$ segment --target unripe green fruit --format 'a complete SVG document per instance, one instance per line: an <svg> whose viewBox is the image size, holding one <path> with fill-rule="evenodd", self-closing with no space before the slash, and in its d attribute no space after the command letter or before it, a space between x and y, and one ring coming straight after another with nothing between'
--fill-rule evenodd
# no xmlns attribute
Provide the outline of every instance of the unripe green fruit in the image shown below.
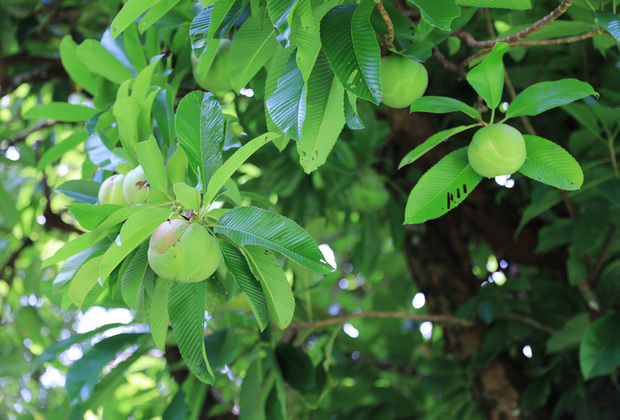
<svg viewBox="0 0 620 420"><path fill-rule="evenodd" d="M354 210L361 212L369 212L378 210L384 207L387 203L389 199L389 194L380 178L374 172L370 172L362 177L361 179L353 184L349 198L351 206Z"/></svg>
<svg viewBox="0 0 620 420"><path fill-rule="evenodd" d="M396 55L385 56L381 60L381 80L383 91L382 102L386 105L393 108L403 108L408 107L417 99L423 95L428 85L428 75L427 71L423 65L416 61L408 58Z"/></svg>
<svg viewBox="0 0 620 420"><path fill-rule="evenodd" d="M123 183L126 175L121 174L115 174L104 180L99 189L98 196L99 204L114 204L124 206L128 205L123 192Z"/></svg>
<svg viewBox="0 0 620 420"><path fill-rule="evenodd" d="M165 201L166 199L165 195L159 191L154 190L149 188L143 168L140 165L135 168L126 174L123 184L123 192L126 200L129 205L143 204L146 202L151 203Z"/></svg>
<svg viewBox="0 0 620 420"><path fill-rule="evenodd" d="M493 177L512 174L521 168L526 159L526 151L524 138L520 132L514 128L505 124L495 124L481 128L475 133L471 142L468 148L468 159L471 166L479 175L486 177Z"/></svg>
<svg viewBox="0 0 620 420"><path fill-rule="evenodd" d="M226 91L232 90L232 86L229 78L228 67L228 60L232 43L229 39L221 39L219 46L212 64L206 73L198 74L198 60L192 52L191 56L192 68L194 77L199 86L203 89L211 92Z"/></svg>
<svg viewBox="0 0 620 420"><path fill-rule="evenodd" d="M147 254L149 265L157 275L163 278L180 282L197 282L205 280L215 272L221 260L221 253L216 239L212 237L205 227L197 223L192 223L179 219L173 219L165 222L156 228L151 237Z"/></svg>

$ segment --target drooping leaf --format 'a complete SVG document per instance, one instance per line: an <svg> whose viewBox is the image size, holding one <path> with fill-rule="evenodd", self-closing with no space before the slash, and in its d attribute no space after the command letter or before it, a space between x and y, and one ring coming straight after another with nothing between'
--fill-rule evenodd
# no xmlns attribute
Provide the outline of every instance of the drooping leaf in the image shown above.
<svg viewBox="0 0 620 420"><path fill-rule="evenodd" d="M179 142L187 156L190 167L195 171L200 168L203 191L205 191L209 180L213 174L223 163L222 151L224 136L224 123L221 106L213 94L198 91L187 94L181 101L177 109L176 118L176 129Z"/></svg>
<svg viewBox="0 0 620 420"><path fill-rule="evenodd" d="M278 31L281 34L277 37L283 48L287 48L289 46L290 42L289 38L291 33L291 29L290 24L293 16L292 12L298 0L267 0L267 9L273 25Z"/></svg>
<svg viewBox="0 0 620 420"><path fill-rule="evenodd" d="M181 1L179 0L159 0L143 17L140 21L139 26L139 30L142 35L145 31L149 28L156 22L159 20L178 3Z"/></svg>
<svg viewBox="0 0 620 420"><path fill-rule="evenodd" d="M103 256L99 254L99 256L92 258L81 266L71 281L69 288L67 292L73 303L79 308L81 307L84 300L93 287L97 284L99 277L99 266Z"/></svg>
<svg viewBox="0 0 620 420"><path fill-rule="evenodd" d="M560 146L546 139L536 136L528 135L524 135L527 157L526 161L518 171L529 178L564 190L575 190L580 189L583 183L584 177L583 173L579 164L567 151Z"/></svg>
<svg viewBox="0 0 620 420"><path fill-rule="evenodd" d="M228 62L229 68L230 79L233 89L238 92L246 85L271 58L279 46L276 40L276 33L271 26L266 24L262 27L254 18L248 18L236 35L231 48Z"/></svg>
<svg viewBox="0 0 620 420"><path fill-rule="evenodd" d="M67 205L67 207L79 223L84 229L91 230L95 229L98 225L116 211L122 208L122 206L113 204L83 204L74 203Z"/></svg>
<svg viewBox="0 0 620 420"><path fill-rule="evenodd" d="M375 33L370 22L369 18L375 6L374 0L365 0L358 4L348 4L335 7L326 14L321 22L321 38L322 44L332 69L343 87L360 97L376 104L381 102L382 92L380 76L380 52Z"/></svg>
<svg viewBox="0 0 620 420"><path fill-rule="evenodd" d="M433 148L454 135L477 126L478 125L470 125L468 126L462 126L456 127L436 133L411 151L402 159L399 165L399 169L415 161Z"/></svg>
<svg viewBox="0 0 620 420"><path fill-rule="evenodd" d="M469 195L482 179L470 166L467 157L467 148L461 148L446 156L423 175L413 189L408 199L405 211L405 224L416 224L440 217L457 206Z"/></svg>
<svg viewBox="0 0 620 420"><path fill-rule="evenodd" d="M96 182L88 180L70 180L65 182L56 188L55 191L62 193L81 202L89 204L96 204L98 201L98 195L100 184Z"/></svg>
<svg viewBox="0 0 620 420"><path fill-rule="evenodd" d="M165 343L168 329L169 319L168 305L169 293L174 282L158 277L155 283L155 288L149 312L149 322L151 329L151 333L154 342L158 349L165 353Z"/></svg>
<svg viewBox="0 0 620 420"><path fill-rule="evenodd" d="M119 85L125 81L133 78L131 71L127 68L111 53L98 42L94 40L87 39L77 47L77 54L80 59L88 68L92 72L102 76L108 80Z"/></svg>
<svg viewBox="0 0 620 420"><path fill-rule="evenodd" d="M440 114L441 113L462 112L476 120L480 120L481 118L480 114L472 107L458 100L448 97L424 96L414 101L410 108L410 112L423 112Z"/></svg>
<svg viewBox="0 0 620 420"><path fill-rule="evenodd" d="M618 14L606 12L596 11L596 18L601 26L608 32L610 33L617 42L620 42L620 15Z"/></svg>
<svg viewBox="0 0 620 420"><path fill-rule="evenodd" d="M479 8L499 8L517 10L528 10L532 8L531 4L531 0L456 0L456 4L460 6L474 7Z"/></svg>
<svg viewBox="0 0 620 420"><path fill-rule="evenodd" d="M579 354L580 367L584 378L588 380L598 376L607 375L616 370L620 362L620 332L617 327L620 322L620 313L612 313L596 320L588 329L585 334L581 343Z"/></svg>
<svg viewBox="0 0 620 420"><path fill-rule="evenodd" d="M80 59L77 54L77 45L70 35L66 35L62 40L59 47L60 56L63 66L73 81L77 84L81 86L91 94L96 94L98 89L98 76L89 69Z"/></svg>
<svg viewBox="0 0 620 420"><path fill-rule="evenodd" d="M244 294L253 313L259 325L261 332L267 327L269 320L269 314L267 304L259 282L252 273L245 258L237 248L226 240L221 240L219 243L227 268L233 276L237 284Z"/></svg>
<svg viewBox="0 0 620 420"><path fill-rule="evenodd" d="M140 290L145 274L148 269L147 253L149 245L149 243L145 241L136 251L123 274L120 280L121 282L121 296L129 308L136 310L138 306L138 302Z"/></svg>
<svg viewBox="0 0 620 420"><path fill-rule="evenodd" d="M506 119L524 115L533 116L553 108L562 106L591 95L599 96L590 84L574 79L563 79L555 82L543 82L532 85L523 90L510 104L506 113Z"/></svg>
<svg viewBox="0 0 620 420"><path fill-rule="evenodd" d="M250 269L260 284L270 313L276 324L281 329L285 329L290 323L294 314L295 302L291 287L282 268L271 251L263 247L252 245L247 245L241 248L245 255Z"/></svg>
<svg viewBox="0 0 620 420"><path fill-rule="evenodd" d="M344 90L341 84L333 74L325 54L321 52L316 61L306 87L306 111L301 134L301 140L297 147L300 157L300 163L306 173L312 172L324 164L346 122L344 114Z"/></svg>
<svg viewBox="0 0 620 420"><path fill-rule="evenodd" d="M500 104L502 96L504 83L504 68L502 60L503 56L509 49L509 44L502 42L497 42L493 48L492 52L488 54L482 62L469 71L466 78L469 83L474 89L485 101L490 109L495 109Z"/></svg>
<svg viewBox="0 0 620 420"><path fill-rule="evenodd" d="M302 265L318 273L327 273L333 270L310 235L294 221L263 209L251 207L240 207L232 210L220 218L215 227L215 232L224 234L241 246L250 245L259 245L280 252Z"/></svg>
<svg viewBox="0 0 620 420"><path fill-rule="evenodd" d="M451 24L453 20L461 15L461 9L455 4L454 0L410 0L410 2L419 8L423 19L431 25L445 31L451 30Z"/></svg>
<svg viewBox="0 0 620 420"><path fill-rule="evenodd" d="M278 128L285 134L294 139L299 141L306 112L305 83L301 72L296 63L296 55L290 55L283 73L278 80L276 90L266 101L266 109L269 115Z"/></svg>
<svg viewBox="0 0 620 420"><path fill-rule="evenodd" d="M264 405L261 404L261 392L266 385L267 370L264 361L257 357L250 365L247 370L243 381L239 395L239 404L240 420L265 420Z"/></svg>
<svg viewBox="0 0 620 420"><path fill-rule="evenodd" d="M178 347L183 359L192 373L201 381L207 384L213 384L215 379L207 358L204 342L206 282L199 282L195 283L173 283L169 295L168 310L173 331L177 340Z"/></svg>

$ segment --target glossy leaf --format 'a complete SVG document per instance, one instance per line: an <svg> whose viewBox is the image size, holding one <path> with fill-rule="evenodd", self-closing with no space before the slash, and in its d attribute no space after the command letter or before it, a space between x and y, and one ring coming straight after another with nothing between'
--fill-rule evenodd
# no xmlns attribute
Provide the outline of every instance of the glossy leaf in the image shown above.
<svg viewBox="0 0 620 420"><path fill-rule="evenodd" d="M499 8L517 10L527 10L532 8L531 4L531 0L456 0L456 4L462 6L481 8L483 7L488 8Z"/></svg>
<svg viewBox="0 0 620 420"><path fill-rule="evenodd" d="M461 15L461 9L455 4L454 0L410 0L412 4L416 5L420 10L423 19L430 24L442 30L448 31L451 30L451 24L453 20Z"/></svg>
<svg viewBox="0 0 620 420"><path fill-rule="evenodd" d="M91 259L82 265L73 278L68 289L68 294L74 304L79 308L81 307L84 300L93 287L97 284L99 277L99 266L103 256L101 255Z"/></svg>
<svg viewBox="0 0 620 420"><path fill-rule="evenodd" d="M136 149L138 160L144 171L147 180L151 188L164 192L166 192L168 183L167 181L166 170L161 152L161 151L153 135L147 140L136 144Z"/></svg>
<svg viewBox="0 0 620 420"><path fill-rule="evenodd" d="M614 39L618 42L620 42L620 15L613 13L596 11L596 17L599 23L605 30L611 34Z"/></svg>
<svg viewBox="0 0 620 420"><path fill-rule="evenodd" d="M247 245L242 248L251 271L260 284L271 316L280 329L285 329L290 323L294 314L295 302L291 287L282 268L279 264L272 252L265 248L253 245Z"/></svg>
<svg viewBox="0 0 620 420"><path fill-rule="evenodd" d="M72 38L71 35L66 35L62 40L59 47L61 61L65 69L75 83L80 85L86 90L93 95L97 93L99 76L92 72L82 61L78 56L77 51L78 46Z"/></svg>
<svg viewBox="0 0 620 420"><path fill-rule="evenodd" d="M115 38L119 35L132 23L141 15L158 2L160 0L128 0L124 5L120 12L116 16L112 22L111 26L110 26L112 37Z"/></svg>
<svg viewBox="0 0 620 420"><path fill-rule="evenodd" d="M157 278L149 313L149 323L153 340L158 349L165 353L165 345L167 334L169 321L168 302L170 290L174 282L161 278Z"/></svg>
<svg viewBox="0 0 620 420"><path fill-rule="evenodd" d="M148 252L149 244L146 240L136 251L123 274L120 280L121 282L121 296L129 308L136 310L138 307L138 303L140 291L145 274L148 269L147 250Z"/></svg>
<svg viewBox="0 0 620 420"><path fill-rule="evenodd" d="M402 159L399 165L399 169L407 165L412 163L429 151L444 141L448 140L452 136L477 126L478 125L471 125L467 126L460 126L439 132L433 135L411 151Z"/></svg>
<svg viewBox="0 0 620 420"><path fill-rule="evenodd" d="M176 199L184 208L198 211L200 207L201 203L201 192L196 189L191 187L183 182L178 182L173 185L173 190L175 194Z"/></svg>
<svg viewBox="0 0 620 420"><path fill-rule="evenodd" d="M123 207L115 204L85 204L74 203L67 205L67 207L82 227L87 230L93 230L102 222L108 218L109 216Z"/></svg>
<svg viewBox="0 0 620 420"><path fill-rule="evenodd" d="M144 15L140 21L139 25L139 29L140 33L143 33L155 23L159 20L178 3L181 1L179 0L158 0L156 4Z"/></svg>
<svg viewBox="0 0 620 420"><path fill-rule="evenodd" d="M322 44L332 69L343 87L360 97L376 104L381 103L382 93L380 74L380 52L375 33L370 23L369 18L375 6L373 0L365 0L358 4L348 4L335 7L326 14L321 22L321 38Z"/></svg>
<svg viewBox="0 0 620 420"><path fill-rule="evenodd" d="M77 47L77 55L90 71L94 73L102 76L108 80L119 85L129 79L133 78L131 71L124 66L118 59L98 42L94 40L86 40Z"/></svg>
<svg viewBox="0 0 620 420"><path fill-rule="evenodd" d="M598 93L587 83L574 79L563 79L555 82L543 82L532 85L523 90L510 104L506 113L506 118L511 118L524 115L533 116L553 108L562 106L591 95L598 96Z"/></svg>
<svg viewBox="0 0 620 420"><path fill-rule="evenodd" d="M86 121L96 113L95 109L81 105L75 105L64 102L53 102L47 104L39 105L31 108L21 116L25 119L39 119L43 118L66 122L81 122Z"/></svg>
<svg viewBox="0 0 620 420"><path fill-rule="evenodd" d="M299 142L306 111L305 85L303 76L296 63L296 55L290 55L284 70L283 74L279 77L276 90L265 102L267 112L275 124L283 133Z"/></svg>
<svg viewBox="0 0 620 420"><path fill-rule="evenodd" d="M458 100L449 97L427 96L423 96L415 101L410 108L410 112L423 112L440 114L445 113L458 112L462 112L476 120L480 120L481 117L477 110L470 106Z"/></svg>
<svg viewBox="0 0 620 420"><path fill-rule="evenodd" d="M197 283L174 283L169 294L168 310L173 331L175 335L180 352L190 371L201 381L212 385L215 379L207 358L204 341L206 282Z"/></svg>
<svg viewBox="0 0 620 420"><path fill-rule="evenodd" d="M564 190L575 190L580 189L583 183L584 177L583 173L579 164L567 151L560 146L546 139L536 136L524 135L527 155L527 159L523 165L518 171L529 178Z"/></svg>
<svg viewBox="0 0 620 420"><path fill-rule="evenodd" d="M278 31L280 33L279 40L283 48L287 48L290 43L289 38L291 33L291 29L290 25L292 20L292 12L298 0L267 0L267 9L273 25Z"/></svg>
<svg viewBox="0 0 620 420"><path fill-rule="evenodd" d="M96 204L98 201L98 195L100 184L96 182L88 180L70 180L65 182L56 188L55 191L62 193L69 197L88 204Z"/></svg>
<svg viewBox="0 0 620 420"><path fill-rule="evenodd" d="M224 234L241 246L252 245L259 245L280 252L302 265L318 273L328 273L333 270L310 235L294 221L287 218L256 207L240 207L230 211L219 219L215 227L215 232Z"/></svg>
<svg viewBox="0 0 620 420"><path fill-rule="evenodd" d="M416 224L440 217L457 206L469 195L482 179L470 166L467 157L467 148L461 148L446 156L423 175L413 189L408 199L405 211L405 224Z"/></svg>
<svg viewBox="0 0 620 420"><path fill-rule="evenodd" d="M485 101L490 109L495 109L500 104L502 96L504 83L504 68L502 60L503 56L509 49L509 44L502 42L498 42L493 48L492 52L486 56L482 62L469 71L466 78L469 83L475 90Z"/></svg>
<svg viewBox="0 0 620 420"><path fill-rule="evenodd" d="M253 313L259 325L261 332L267 327L269 320L269 315L267 303L259 282L254 276L245 258L238 248L225 239L219 242L227 268L234 278L237 284L244 294Z"/></svg>

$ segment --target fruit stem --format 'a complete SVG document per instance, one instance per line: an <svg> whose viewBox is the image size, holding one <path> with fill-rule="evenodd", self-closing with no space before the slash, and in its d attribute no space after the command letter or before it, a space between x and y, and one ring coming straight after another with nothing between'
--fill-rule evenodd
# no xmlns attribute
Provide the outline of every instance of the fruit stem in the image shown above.
<svg viewBox="0 0 620 420"><path fill-rule="evenodd" d="M619 173L617 160L614 145L614 137L612 137L608 132L608 145L611 161L613 167L614 173L615 178L620 178L620 173Z"/></svg>
<svg viewBox="0 0 620 420"><path fill-rule="evenodd" d="M381 0L375 0L376 7L378 11L386 25L387 30L387 34L383 44L386 46L391 46L394 40L394 27L389 15L385 9Z"/></svg>

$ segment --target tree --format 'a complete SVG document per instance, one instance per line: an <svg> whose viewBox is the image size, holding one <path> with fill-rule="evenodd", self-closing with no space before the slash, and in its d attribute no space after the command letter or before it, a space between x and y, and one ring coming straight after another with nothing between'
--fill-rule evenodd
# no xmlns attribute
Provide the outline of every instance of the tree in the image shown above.
<svg viewBox="0 0 620 420"><path fill-rule="evenodd" d="M620 352L617 219L620 189L615 140L620 131L618 49L620 16L615 1L424 0L346 3L322 0L39 2L0 1L0 133L0 296L3 306L0 334L0 413L7 418L297 418L314 418L611 419L617 417ZM201 268L223 259L215 271Z"/></svg>

